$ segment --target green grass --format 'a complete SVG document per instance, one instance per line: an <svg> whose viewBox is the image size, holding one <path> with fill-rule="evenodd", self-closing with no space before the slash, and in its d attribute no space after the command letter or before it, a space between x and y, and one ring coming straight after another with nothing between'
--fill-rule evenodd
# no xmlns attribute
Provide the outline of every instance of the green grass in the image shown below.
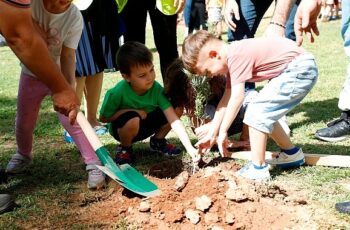
<svg viewBox="0 0 350 230"><path fill-rule="evenodd" d="M85 185L87 177L80 155L74 145L66 144L63 139L63 130L51 106L50 98L47 98L42 105L40 116L35 132L34 153L34 163L29 174L10 179L10 183L0 186L1 193L13 193L21 207L12 212L0 216L0 229L52 228L54 226L60 226L74 215L70 210L75 204L67 199L73 194L88 192ZM314 138L314 134L317 129L324 127L327 122L339 116L340 112L337 108L338 96L345 78L347 62L342 46L340 35L340 21L319 24L321 36L316 38L315 44L304 43L304 47L315 55L319 69L319 80L315 87L299 106L288 115L288 120L293 131L292 139L295 144L300 146L308 153L350 155L350 140L337 143L320 142ZM298 169L287 171L274 171L274 177L276 181L305 191L310 199L320 203L321 207L328 209L331 215L339 219L339 223L350 222L350 217L336 213L333 208L336 201L350 200L350 192L340 184L350 183L350 169L346 168L314 167L302 167ZM0 166L5 167L12 154L16 152L16 145L14 129L19 71L19 64L17 59L7 47L1 47L0 55ZM135 150L140 156L140 160L135 167L145 173L149 167L159 160L159 156L147 154L148 142L144 141L135 145ZM107 73L104 80L103 93L121 79L119 73ZM96 223L85 224L78 221L69 228L74 229L99 228L100 224ZM107 135L100 139L112 153L116 145L114 139ZM147 45L150 49L155 50L151 31L148 30ZM154 53L155 66L158 74L158 80L162 83L159 71L158 53ZM125 222L121 221L110 227L116 229L127 229ZM182 30L180 26L178 40L180 45L183 38ZM261 35L266 24L264 20L257 36ZM171 140L179 144L178 140L172 132L170 133ZM276 146L269 142L269 150L275 150ZM192 142L196 141L192 135Z"/></svg>

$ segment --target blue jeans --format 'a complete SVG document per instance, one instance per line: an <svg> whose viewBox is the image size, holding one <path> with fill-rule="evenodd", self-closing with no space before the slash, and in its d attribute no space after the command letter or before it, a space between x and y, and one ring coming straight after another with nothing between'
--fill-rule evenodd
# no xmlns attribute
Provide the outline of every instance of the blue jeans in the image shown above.
<svg viewBox="0 0 350 230"><path fill-rule="evenodd" d="M310 91L316 83L318 75L317 67L313 55L309 54L304 54L297 57L289 63L286 69L282 71L282 73L269 81L253 100L248 104L244 120L243 122L249 126L265 133L272 133L275 123L301 102L301 101Z"/></svg>
<svg viewBox="0 0 350 230"><path fill-rule="evenodd" d="M239 40L247 38L253 38L262 19L264 15L270 6L273 0L239 0L237 2L239 6L240 20L238 21L233 18L233 21L236 23L237 27L236 31L228 30L228 43L235 40ZM285 33L286 37L290 39L295 40L294 26L294 17L297 9L297 5L294 5L291 11L290 15L286 24L286 29Z"/></svg>
<svg viewBox="0 0 350 230"><path fill-rule="evenodd" d="M342 17L341 34L344 41L344 49L347 56L350 60L350 0L343 0L342 3ZM342 90L339 97L338 107L343 111L350 111L350 99L349 101L350 95L350 64L348 64L347 72L347 76Z"/></svg>

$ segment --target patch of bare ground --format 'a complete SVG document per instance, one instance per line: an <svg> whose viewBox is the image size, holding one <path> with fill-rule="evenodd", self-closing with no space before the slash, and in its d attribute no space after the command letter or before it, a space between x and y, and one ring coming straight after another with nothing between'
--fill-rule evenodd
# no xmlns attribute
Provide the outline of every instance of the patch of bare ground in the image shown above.
<svg viewBox="0 0 350 230"><path fill-rule="evenodd" d="M233 161L221 162L214 166L206 166L192 175L184 171L174 178L165 180L160 174L163 167L169 174L169 168L177 168L171 165L166 166L163 161L162 167L151 167L156 170L158 177L152 176L152 169L147 177L157 185L162 192L159 196L148 198L143 198L132 194L119 186L102 192L75 195L69 200L77 204L74 211L76 215L72 222L81 224L96 223L106 228L124 219L130 229L236 229L315 229L316 224L312 221L312 215L306 199L296 191L290 190L272 183L256 183L236 177L235 172L241 167Z"/></svg>

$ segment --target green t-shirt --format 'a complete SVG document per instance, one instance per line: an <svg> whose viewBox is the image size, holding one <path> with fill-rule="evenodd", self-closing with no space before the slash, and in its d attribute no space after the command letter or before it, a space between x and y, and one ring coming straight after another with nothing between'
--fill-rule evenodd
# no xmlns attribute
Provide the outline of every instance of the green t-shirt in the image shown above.
<svg viewBox="0 0 350 230"><path fill-rule="evenodd" d="M147 93L141 96L136 94L132 89L127 81L123 80L118 82L115 86L107 91L99 114L107 118L108 118L114 115L118 110L125 109L134 109L143 110L147 113L154 111L158 107L163 111L169 108L171 104L164 94L164 90L162 86L155 80L153 85L147 92ZM111 132L111 130L109 124L109 128Z"/></svg>

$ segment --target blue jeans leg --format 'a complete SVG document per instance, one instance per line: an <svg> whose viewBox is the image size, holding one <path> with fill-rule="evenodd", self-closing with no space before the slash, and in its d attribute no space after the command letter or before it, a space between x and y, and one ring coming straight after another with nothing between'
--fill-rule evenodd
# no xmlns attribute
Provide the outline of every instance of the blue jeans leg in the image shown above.
<svg viewBox="0 0 350 230"><path fill-rule="evenodd" d="M344 50L349 60L350 58L350 0L343 0L342 3L342 17L341 34L344 41ZM350 99L349 101L350 95L350 64L348 64L347 72L347 76L342 90L339 97L338 107L343 111L350 111Z"/></svg>

